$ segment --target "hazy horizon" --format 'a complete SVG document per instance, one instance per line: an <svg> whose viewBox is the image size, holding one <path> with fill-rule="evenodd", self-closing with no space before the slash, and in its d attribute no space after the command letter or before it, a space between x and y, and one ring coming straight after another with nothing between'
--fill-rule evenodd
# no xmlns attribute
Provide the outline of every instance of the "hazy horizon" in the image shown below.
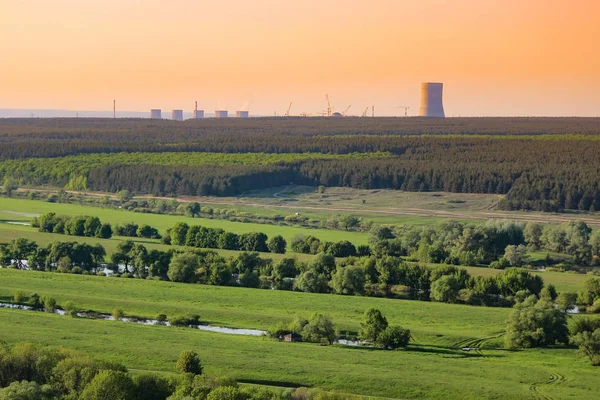
<svg viewBox="0 0 600 400"><path fill-rule="evenodd" d="M338 112L350 107L348 115L360 115L374 104L376 115L404 116L403 106L409 106L408 114L414 116L419 110L421 81L443 81L446 116L600 116L600 55L596 42L600 34L600 1L583 0L569 4L561 0L508 0L503 2L466 0L391 0L357 1L310 0L295 2L233 0L227 3L181 0L166 3L156 0L51 1L29 0L0 3L0 13L4 18L0 34L7 39L2 45L3 63L0 69L0 109L99 111L112 113L112 100L117 99L117 110L146 113L152 108L161 108L164 115L176 108L191 112L196 100L203 111L248 109L251 115L283 115L292 101L291 114L308 113L314 115L326 108L326 92Z"/></svg>

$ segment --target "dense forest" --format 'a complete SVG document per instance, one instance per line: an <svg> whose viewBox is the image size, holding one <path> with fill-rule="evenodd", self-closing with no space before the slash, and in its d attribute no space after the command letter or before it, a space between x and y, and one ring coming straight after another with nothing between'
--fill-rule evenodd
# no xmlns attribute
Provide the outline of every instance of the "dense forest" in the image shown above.
<svg viewBox="0 0 600 400"><path fill-rule="evenodd" d="M0 179L19 185L43 185L64 186L76 190L117 191L121 190L158 195L208 195L231 196L250 190L290 184L337 186L371 189L386 188L413 191L436 191L507 194L502 206L507 209L532 209L546 211L579 210L594 211L600 209L600 120L592 118L456 118L440 120L413 118L349 118L336 120L323 118L257 118L246 120L207 120L179 122L168 121L89 119L43 119L0 120L0 169Z"/></svg>

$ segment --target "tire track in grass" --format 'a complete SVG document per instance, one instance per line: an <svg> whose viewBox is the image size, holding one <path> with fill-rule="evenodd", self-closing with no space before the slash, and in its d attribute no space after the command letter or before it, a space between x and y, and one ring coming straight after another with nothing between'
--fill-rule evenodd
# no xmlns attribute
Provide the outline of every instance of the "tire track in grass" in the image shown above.
<svg viewBox="0 0 600 400"><path fill-rule="evenodd" d="M549 372L549 377L546 381L537 383L533 383L530 387L530 391L531 391L535 399L546 400L554 400L555 398L550 395L546 393L541 393L539 389L550 389L555 386L562 384L568 380L562 373L558 372Z"/></svg>
<svg viewBox="0 0 600 400"><path fill-rule="evenodd" d="M481 350L482 346L487 342L493 339L495 339L503 335L505 331L500 331L488 336L481 338L467 338L453 344L450 347L454 349L459 349L465 351L473 351L480 356L486 357Z"/></svg>

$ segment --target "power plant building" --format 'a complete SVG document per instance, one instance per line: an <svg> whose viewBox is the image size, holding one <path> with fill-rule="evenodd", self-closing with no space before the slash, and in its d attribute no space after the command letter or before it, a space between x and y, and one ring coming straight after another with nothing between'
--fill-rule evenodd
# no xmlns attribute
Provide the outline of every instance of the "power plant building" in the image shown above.
<svg viewBox="0 0 600 400"><path fill-rule="evenodd" d="M193 112L193 118L196 119L203 119L204 117L204 110L199 110L195 109Z"/></svg>
<svg viewBox="0 0 600 400"><path fill-rule="evenodd" d="M153 119L162 119L162 116L161 109L151 109L150 112L150 118Z"/></svg>
<svg viewBox="0 0 600 400"><path fill-rule="evenodd" d="M424 82L421 87L421 104L419 114L419 116L426 117L431 117L444 118L445 116L442 99L443 97L443 83Z"/></svg>
<svg viewBox="0 0 600 400"><path fill-rule="evenodd" d="M249 118L249 111L236 111L236 117L239 118Z"/></svg>
<svg viewBox="0 0 600 400"><path fill-rule="evenodd" d="M227 118L228 116L228 111L224 110L216 110L215 113L215 118Z"/></svg>
<svg viewBox="0 0 600 400"><path fill-rule="evenodd" d="M183 110L172 110L171 119L177 121L183 121Z"/></svg>

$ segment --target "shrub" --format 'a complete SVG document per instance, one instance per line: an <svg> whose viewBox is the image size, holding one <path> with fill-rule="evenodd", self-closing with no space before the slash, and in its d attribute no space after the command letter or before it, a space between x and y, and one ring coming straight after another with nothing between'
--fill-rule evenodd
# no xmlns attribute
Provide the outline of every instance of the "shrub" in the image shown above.
<svg viewBox="0 0 600 400"><path fill-rule="evenodd" d="M268 241L267 246L270 252L274 253L283 254L285 253L286 249L287 243L284 238L280 235L275 235L277 236L274 236Z"/></svg>
<svg viewBox="0 0 600 400"><path fill-rule="evenodd" d="M387 349L394 349L407 346L410 340L411 335L410 330L401 328L400 326L389 326L382 332L381 332L376 341L376 344L381 347Z"/></svg>
<svg viewBox="0 0 600 400"><path fill-rule="evenodd" d="M586 311L590 313L600 313L600 298L596 300L595 299L594 303L586 308Z"/></svg>
<svg viewBox="0 0 600 400"><path fill-rule="evenodd" d="M13 296L13 302L18 303L23 303L25 299L25 294L23 291L19 290L20 291L15 292Z"/></svg>
<svg viewBox="0 0 600 400"><path fill-rule="evenodd" d="M115 308L112 312L112 317L113 317L115 321L119 321L123 319L125 315L123 309L119 308Z"/></svg>
<svg viewBox="0 0 600 400"><path fill-rule="evenodd" d="M162 313L160 314L158 314L156 318L156 324L159 325L165 325L168 320L168 318L166 314Z"/></svg>
<svg viewBox="0 0 600 400"><path fill-rule="evenodd" d="M446 275L442 276L431 284L431 299L435 301L450 303L455 303L458 297L460 285L457 279L452 275Z"/></svg>
<svg viewBox="0 0 600 400"><path fill-rule="evenodd" d="M79 398L82 400L103 400L108 399L131 400L135 399L136 396L133 382L131 378L126 372L110 370L101 370L98 373L84 389Z"/></svg>
<svg viewBox="0 0 600 400"><path fill-rule="evenodd" d="M177 361L176 367L178 372L183 373L190 373L196 375L201 375L203 368L200 361L199 357L197 353L193 351L182 351Z"/></svg>
<svg viewBox="0 0 600 400"><path fill-rule="evenodd" d="M77 317L77 312L78 314L79 310L72 301L66 301L68 302L64 303L63 308L67 313L69 316L73 317Z"/></svg>
<svg viewBox="0 0 600 400"><path fill-rule="evenodd" d="M538 301L535 296L531 296L522 303L517 303L509 318L505 340L505 344L507 348L520 348L543 347L560 343L568 343L568 332L565 313L554 307L553 303L542 301Z"/></svg>
<svg viewBox="0 0 600 400"><path fill-rule="evenodd" d="M84 270L80 267L78 266L76 266L70 269L72 270L68 271L73 274L83 274Z"/></svg>
<svg viewBox="0 0 600 400"><path fill-rule="evenodd" d="M330 317L322 314L314 313L306 326L302 329L302 336L305 341L317 343L332 344L336 338L336 334L334 325Z"/></svg>
<svg viewBox="0 0 600 400"><path fill-rule="evenodd" d="M41 309L43 306L42 301L41 303L40 296L36 293L32 293L29 297L29 299L28 304L32 306L35 309Z"/></svg>
<svg viewBox="0 0 600 400"><path fill-rule="evenodd" d="M55 309L56 305L56 300L53 298L48 296L44 296L40 299L44 307L46 312L53 313Z"/></svg>
<svg viewBox="0 0 600 400"><path fill-rule="evenodd" d="M198 315L189 315L187 316L177 316L173 317L168 320L170 325L172 326L183 327L196 326L200 325L200 316Z"/></svg>
<svg viewBox="0 0 600 400"><path fill-rule="evenodd" d="M575 307L577 299L577 293L561 292L556 298L556 304L559 308L565 312L571 311Z"/></svg>

